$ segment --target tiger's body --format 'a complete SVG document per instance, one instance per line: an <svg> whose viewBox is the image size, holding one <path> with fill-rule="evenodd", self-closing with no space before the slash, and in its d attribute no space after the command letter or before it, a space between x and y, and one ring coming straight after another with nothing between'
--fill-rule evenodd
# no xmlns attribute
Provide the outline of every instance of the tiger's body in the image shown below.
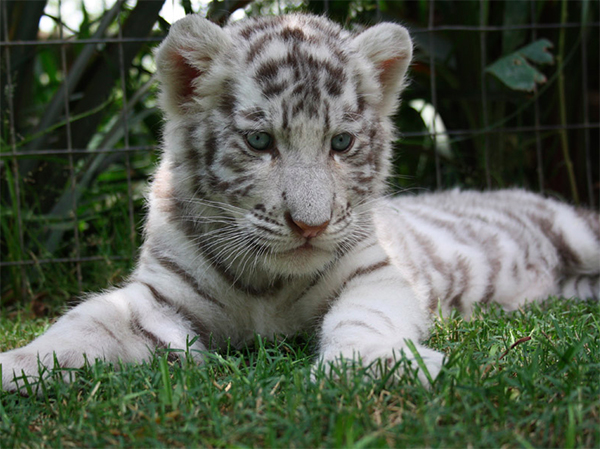
<svg viewBox="0 0 600 449"><path fill-rule="evenodd" d="M554 295L598 298L600 266L600 226L598 213L579 209L520 190L489 192L449 192L392 198L385 197L385 181L389 171L393 128L389 116L394 112L412 54L411 40L403 26L383 23L354 36L324 18L294 15L250 20L222 29L194 15L177 22L157 53L162 107L166 114L163 158L152 183L144 241L138 266L125 286L91 297L67 313L43 335L25 347L0 354L4 389L22 389L22 375L38 377L38 362L51 367L55 358L62 367L80 367L85 359L130 362L147 360L156 348L187 348L198 358L207 349L248 343L256 333L291 335L308 329L319 335L319 363L360 358L365 363L393 358L412 339L433 376L442 368L442 355L417 343L427 334L431 312L456 308L468 316L475 303L497 302L507 309Z"/></svg>

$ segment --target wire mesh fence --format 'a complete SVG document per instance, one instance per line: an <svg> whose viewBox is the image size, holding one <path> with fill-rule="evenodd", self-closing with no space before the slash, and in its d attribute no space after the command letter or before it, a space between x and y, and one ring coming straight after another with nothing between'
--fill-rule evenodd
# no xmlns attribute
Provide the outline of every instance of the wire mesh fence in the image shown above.
<svg viewBox="0 0 600 449"><path fill-rule="evenodd" d="M219 23L246 15L303 11L326 14L350 29L382 21L399 21L410 29L417 47L409 85L395 121L400 132L391 183L396 190L451 188L495 188L519 186L595 207L599 194L599 38L598 4L593 2L517 1L513 2L473 1L281 1L107 1L100 10L91 11L89 3L71 0L0 1L1 104L1 273L3 306L32 300L42 302L49 297L67 299L86 289L96 289L123 278L135 259L144 212L143 201L145 187L159 156L161 116L156 106L153 49L161 40L178 14L198 12Z"/></svg>

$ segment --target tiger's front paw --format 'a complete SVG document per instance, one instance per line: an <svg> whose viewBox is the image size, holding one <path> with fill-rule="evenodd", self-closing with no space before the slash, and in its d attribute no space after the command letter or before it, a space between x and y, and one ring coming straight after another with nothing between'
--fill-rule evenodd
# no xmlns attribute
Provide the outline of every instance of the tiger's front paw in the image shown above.
<svg viewBox="0 0 600 449"><path fill-rule="evenodd" d="M65 352L58 354L48 352L42 356L36 351L28 347L24 347L0 354L0 363L2 374L2 390L12 392L17 392L23 395L42 394L41 381L50 377L54 373L58 374L62 380L68 382L72 381L73 370L62 368L71 367L82 367L86 361L84 355L76 352Z"/></svg>
<svg viewBox="0 0 600 449"><path fill-rule="evenodd" d="M15 350L0 354L0 365L2 372L2 390L12 392L18 392L25 395L28 395L36 392L36 385L38 384L40 377L44 375L44 367L39 363L37 355L32 352L21 350Z"/></svg>
<svg viewBox="0 0 600 449"><path fill-rule="evenodd" d="M364 348L359 351L354 348L325 348L321 353L318 361L313 367L312 376L313 380L321 369L328 375L338 378L350 370L361 368L366 369L367 377L383 378L393 369L390 378L398 380L405 375L407 369L413 370L422 384L429 387L437 377L444 363L444 354L421 345L408 345L398 348L393 348L376 345Z"/></svg>

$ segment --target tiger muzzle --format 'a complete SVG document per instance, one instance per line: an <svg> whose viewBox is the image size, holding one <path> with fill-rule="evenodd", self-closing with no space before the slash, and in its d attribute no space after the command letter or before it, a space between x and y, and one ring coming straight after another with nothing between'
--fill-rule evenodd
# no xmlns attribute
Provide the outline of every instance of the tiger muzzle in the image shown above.
<svg viewBox="0 0 600 449"><path fill-rule="evenodd" d="M296 233L302 237L309 239L317 237L325 231L329 224L330 220L327 220L322 223L315 225L311 225L299 220L295 220L292 216L288 211L285 215L286 222L291 229Z"/></svg>

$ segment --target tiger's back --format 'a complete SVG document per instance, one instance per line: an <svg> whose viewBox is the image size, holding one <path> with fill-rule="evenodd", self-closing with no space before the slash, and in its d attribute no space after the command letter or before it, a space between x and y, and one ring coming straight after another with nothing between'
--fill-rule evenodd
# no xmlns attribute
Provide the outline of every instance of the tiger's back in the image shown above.
<svg viewBox="0 0 600 449"><path fill-rule="evenodd" d="M513 310L526 302L543 300L552 295L559 296L597 299L600 291L600 222L598 213L581 208L574 208L563 203L521 190L515 189L490 192L461 191L457 190L417 195L403 195L387 201L377 214L378 231L396 264L418 289L422 302L433 311L438 311L438 301L444 311L456 308L468 316L476 303L497 303L508 310Z"/></svg>

